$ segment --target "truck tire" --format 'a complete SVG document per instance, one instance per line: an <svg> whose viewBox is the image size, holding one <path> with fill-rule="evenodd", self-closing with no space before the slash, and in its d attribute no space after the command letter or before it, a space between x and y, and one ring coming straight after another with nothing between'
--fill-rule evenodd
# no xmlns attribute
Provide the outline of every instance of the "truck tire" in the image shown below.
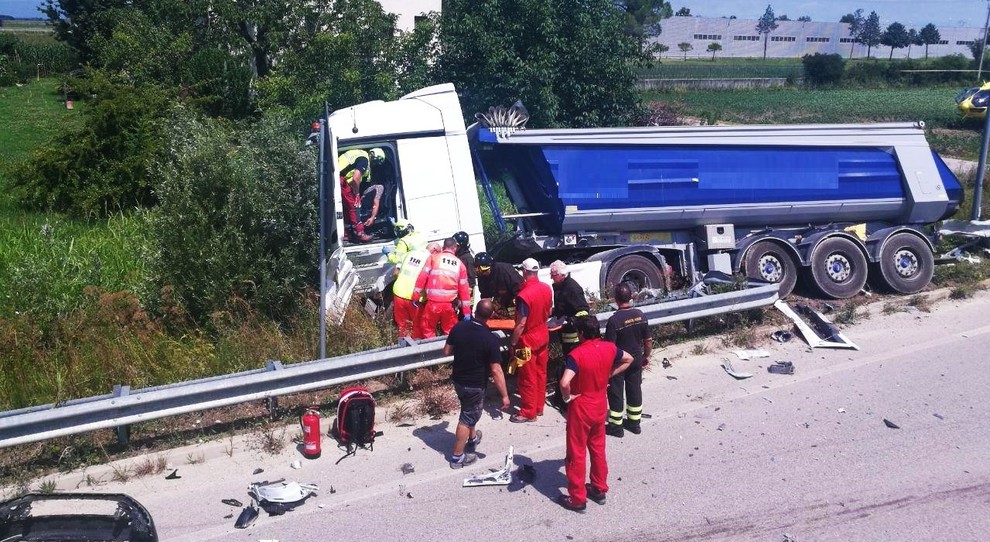
<svg viewBox="0 0 990 542"><path fill-rule="evenodd" d="M931 280L934 270L934 256L927 244L921 239L914 235L906 233L898 233L891 236L885 243L879 257L878 268L880 281L883 286L894 292L902 294L913 294L922 290Z"/></svg>
<svg viewBox="0 0 990 542"><path fill-rule="evenodd" d="M607 273L605 287L602 293L604 297L613 297L613 290L616 285L623 283L628 284L632 290L634 295L639 291L645 289L664 289L664 283L656 263L646 257L634 254L621 257L610 265Z"/></svg>
<svg viewBox="0 0 990 542"><path fill-rule="evenodd" d="M793 257L785 248L774 242L765 240L754 243L747 252L743 265L743 271L748 279L760 280L779 284L779 297L784 298L794 290L798 275L798 267Z"/></svg>
<svg viewBox="0 0 990 542"><path fill-rule="evenodd" d="M867 262L865 256L856 244L852 241L843 237L831 237L819 242L811 255L810 278L814 285L826 296L837 299L848 298L858 293L865 285L868 274Z"/></svg>

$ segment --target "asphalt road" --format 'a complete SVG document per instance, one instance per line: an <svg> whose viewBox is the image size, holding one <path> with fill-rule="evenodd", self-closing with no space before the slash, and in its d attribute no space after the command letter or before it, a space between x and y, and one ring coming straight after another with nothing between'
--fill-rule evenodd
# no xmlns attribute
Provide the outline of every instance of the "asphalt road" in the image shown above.
<svg viewBox="0 0 990 542"><path fill-rule="evenodd" d="M457 471L449 469L443 455L451 446L454 414L441 421L420 419L407 428L381 423L384 433L372 451L361 451L335 465L341 453L324 438L324 455L316 460L302 459L295 447L275 457L252 450L250 437L175 450L167 456L182 478L149 477L91 487L81 482L86 475L109 480L106 467L55 478L60 490L124 492L140 500L152 513L163 541L305 541L361 538L367 540L611 540L838 540L982 540L990 531L990 428L987 357L990 346L990 294L980 292L974 300L939 302L932 312L881 314L879 303L872 306L873 315L843 330L862 350L809 350L799 337L787 344L769 343L770 358L741 362L715 338L707 340L707 355L689 355L691 344L660 351L644 384L645 409L653 418L643 421L643 434L607 439L611 489L606 506L591 504L584 515L563 510L553 501L563 488L564 422L551 410L536 423L518 425L486 417L479 426L485 435L479 451L487 454L475 467ZM246 531L232 528L239 510L219 502L232 497L246 503L249 482L280 478L321 485L321 491L298 509L281 516L262 515ZM538 475L532 485L515 481L508 487L461 488L464 476L500 466L510 445L515 447L517 464L533 464ZM756 376L737 382L720 368L722 357ZM795 375L767 374L766 365L777 359L794 361ZM674 367L662 370L657 358L671 357ZM416 472L402 474L402 464L411 462ZM885 417L901 428L887 428ZM303 468L289 468L299 458Z"/></svg>

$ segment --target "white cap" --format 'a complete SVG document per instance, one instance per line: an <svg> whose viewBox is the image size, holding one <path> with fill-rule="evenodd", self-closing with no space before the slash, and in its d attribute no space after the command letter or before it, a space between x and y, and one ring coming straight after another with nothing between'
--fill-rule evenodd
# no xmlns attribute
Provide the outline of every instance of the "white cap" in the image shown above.
<svg viewBox="0 0 990 542"><path fill-rule="evenodd" d="M527 258L522 262L521 266L524 271L533 272L538 272L540 268L539 264L536 259L531 258Z"/></svg>

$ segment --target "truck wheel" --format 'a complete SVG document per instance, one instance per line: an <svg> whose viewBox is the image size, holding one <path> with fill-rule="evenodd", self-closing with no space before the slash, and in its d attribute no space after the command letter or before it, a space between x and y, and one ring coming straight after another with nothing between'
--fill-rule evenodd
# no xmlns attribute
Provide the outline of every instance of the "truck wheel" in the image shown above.
<svg viewBox="0 0 990 542"><path fill-rule="evenodd" d="M612 297L614 287L621 283L626 283L631 289L634 295L642 289L662 289L664 284L657 265L651 260L645 257L637 255L628 255L617 260L609 267L606 278L605 290L601 293L605 296Z"/></svg>
<svg viewBox="0 0 990 542"><path fill-rule="evenodd" d="M783 298L792 292L796 284L798 273L798 267L790 253L778 244L771 241L760 241L753 244L747 252L743 266L743 270L747 278L779 284L779 296Z"/></svg>
<svg viewBox="0 0 990 542"><path fill-rule="evenodd" d="M868 273L866 258L854 242L842 237L832 237L820 242L815 248L812 254L810 267L813 283L826 296L839 299L851 297L860 291L865 284Z"/></svg>
<svg viewBox="0 0 990 542"><path fill-rule="evenodd" d="M905 233L898 233L889 238L882 249L879 260L879 268L882 285L897 293L904 294L912 294L921 291L931 280L934 270L934 256L925 242L917 236Z"/></svg>

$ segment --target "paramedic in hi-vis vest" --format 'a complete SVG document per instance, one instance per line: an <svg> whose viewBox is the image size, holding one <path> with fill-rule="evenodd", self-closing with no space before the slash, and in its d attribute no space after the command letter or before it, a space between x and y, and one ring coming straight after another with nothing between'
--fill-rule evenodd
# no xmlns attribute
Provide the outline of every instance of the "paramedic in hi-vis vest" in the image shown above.
<svg viewBox="0 0 990 542"><path fill-rule="evenodd" d="M455 255L457 244L454 239L448 238L444 242L442 251L429 257L417 280L413 295L413 303L418 306L420 297L425 293L426 303L421 318L421 331L424 338L436 337L436 328L439 323L443 334L447 335L457 322L457 316L452 303L459 298L461 310L465 320L471 320L471 302L466 269L461 261Z"/></svg>
<svg viewBox="0 0 990 542"><path fill-rule="evenodd" d="M372 237L365 232L365 224L359 220L358 210L361 206L361 193L360 188L363 179L370 174L371 163L373 159L377 164L385 160L384 152L380 149L374 148L369 151L361 149L353 149L346 151L339 156L337 164L340 172L340 181L346 227L345 238L350 241L363 242L371 241ZM354 232L350 236L350 230Z"/></svg>
<svg viewBox="0 0 990 542"><path fill-rule="evenodd" d="M397 274L393 286L393 316L398 329L399 337L411 337L415 339L422 339L422 333L420 329L421 309L414 306L414 299L413 295L417 279L430 256L441 251L440 245L436 242L428 244L426 248L407 252L404 258L396 269ZM417 303L421 300L415 299Z"/></svg>
<svg viewBox="0 0 990 542"><path fill-rule="evenodd" d="M427 244L426 238L415 230L413 224L405 220L399 219L394 222L393 226L396 241L394 247L390 246L383 247L383 253L388 254L388 262L395 264L401 262L407 253L424 248Z"/></svg>

